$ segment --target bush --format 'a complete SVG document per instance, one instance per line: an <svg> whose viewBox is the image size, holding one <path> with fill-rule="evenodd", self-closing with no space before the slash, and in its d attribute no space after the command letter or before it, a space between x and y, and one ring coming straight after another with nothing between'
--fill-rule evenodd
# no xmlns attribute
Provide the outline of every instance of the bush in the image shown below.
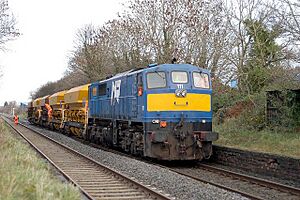
<svg viewBox="0 0 300 200"><path fill-rule="evenodd" d="M215 123L235 123L235 126L239 127L243 127L249 130L261 130L265 128L274 129L282 128L282 129L286 130L286 128L293 130L297 129L300 125L300 108L299 93L292 92L288 90L280 92L280 97L274 99L280 99L280 101L274 100L271 99L272 103L272 107L277 108L277 112L276 116L271 119L271 121L267 121L266 110L267 100L267 96L265 91L251 95L243 96L239 94L234 96L233 92L220 95L216 96L214 100L213 106L215 106L214 111ZM233 120L227 120L233 118L237 119L233 122ZM220 106L223 104L223 107Z"/></svg>

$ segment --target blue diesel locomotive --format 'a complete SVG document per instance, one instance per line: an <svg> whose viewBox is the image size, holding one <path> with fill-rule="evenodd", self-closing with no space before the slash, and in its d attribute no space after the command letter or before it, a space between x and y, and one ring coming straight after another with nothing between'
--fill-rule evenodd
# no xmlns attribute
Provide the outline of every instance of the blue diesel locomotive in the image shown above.
<svg viewBox="0 0 300 200"><path fill-rule="evenodd" d="M204 158L209 158L212 154L212 141L217 140L219 134L212 132L212 90L211 86L210 75L207 70L188 64L166 64L158 65L154 64L142 69L135 69L122 73L116 75L108 79L93 83L89 86L88 93L88 115L86 129L83 133L83 138L90 141L111 147L118 148L131 153L132 154L164 160L200 160Z"/></svg>

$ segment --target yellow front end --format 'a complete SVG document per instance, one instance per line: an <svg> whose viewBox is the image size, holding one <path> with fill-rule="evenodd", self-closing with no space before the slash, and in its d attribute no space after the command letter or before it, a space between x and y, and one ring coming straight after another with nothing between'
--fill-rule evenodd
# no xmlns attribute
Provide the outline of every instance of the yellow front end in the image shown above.
<svg viewBox="0 0 300 200"><path fill-rule="evenodd" d="M211 95L207 94L203 94L189 93L184 97L176 97L174 93L166 93L162 94L148 94L147 97L147 110L148 112L161 111L197 111L210 112L211 110Z"/></svg>

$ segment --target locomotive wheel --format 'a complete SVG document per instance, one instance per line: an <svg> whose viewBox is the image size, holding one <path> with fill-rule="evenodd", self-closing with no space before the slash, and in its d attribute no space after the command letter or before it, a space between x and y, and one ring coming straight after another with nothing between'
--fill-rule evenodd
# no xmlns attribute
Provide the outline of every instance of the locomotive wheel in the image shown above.
<svg viewBox="0 0 300 200"><path fill-rule="evenodd" d="M89 139L91 143L95 143L96 142L95 139L94 134L91 134L89 138Z"/></svg>
<svg viewBox="0 0 300 200"><path fill-rule="evenodd" d="M95 143L94 139L94 135L92 134L89 135L89 140L91 143Z"/></svg>

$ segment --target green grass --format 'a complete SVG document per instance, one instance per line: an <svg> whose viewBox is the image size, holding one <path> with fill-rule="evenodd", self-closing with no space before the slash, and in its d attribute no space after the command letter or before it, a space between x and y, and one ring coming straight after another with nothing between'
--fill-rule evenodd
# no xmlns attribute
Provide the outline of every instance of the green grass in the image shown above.
<svg viewBox="0 0 300 200"><path fill-rule="evenodd" d="M15 199L26 199L30 200L39 199L47 200L58 199L70 200L81 199L80 191L72 185L62 183L58 178L51 174L51 170L46 162L39 158L33 150L27 145L14 137L0 118L0 199L14 200Z"/></svg>
<svg viewBox="0 0 300 200"><path fill-rule="evenodd" d="M292 157L296 158L300 158L300 133L295 130L283 129L284 128L275 130L265 129L260 131L254 130L248 130L240 126L238 128L236 119L229 119L224 123L220 125L214 125L214 131L219 132L219 139L214 144L230 147L238 148L253 151L270 153Z"/></svg>

